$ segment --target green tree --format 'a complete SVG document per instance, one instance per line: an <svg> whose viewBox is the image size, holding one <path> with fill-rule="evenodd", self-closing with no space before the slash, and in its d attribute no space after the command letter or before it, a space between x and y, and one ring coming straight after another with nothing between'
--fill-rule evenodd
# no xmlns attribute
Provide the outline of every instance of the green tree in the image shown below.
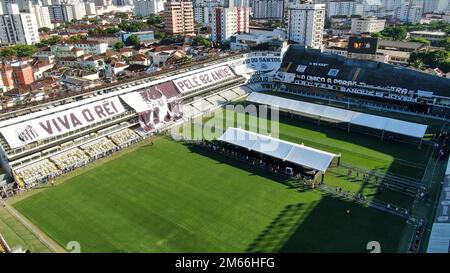
<svg viewBox="0 0 450 273"><path fill-rule="evenodd" d="M128 14L123 12L117 12L119 13L115 13L115 17L122 19L126 19L124 20L128 19Z"/></svg>
<svg viewBox="0 0 450 273"><path fill-rule="evenodd" d="M371 34L371 37L376 38L381 38L384 36L379 32L375 32Z"/></svg>
<svg viewBox="0 0 450 273"><path fill-rule="evenodd" d="M135 46L133 47L138 48L140 45L140 40L138 36L134 35L130 35L126 40L125 43L125 45L130 46Z"/></svg>
<svg viewBox="0 0 450 273"><path fill-rule="evenodd" d="M410 62L413 66L421 68L424 67L428 67L433 68L437 67L447 72L449 71L449 62L450 52L445 50L434 50L436 51L422 52L413 52L410 57Z"/></svg>
<svg viewBox="0 0 450 273"><path fill-rule="evenodd" d="M441 63L447 61L449 57L450 52L449 52L445 50L436 50L431 52L431 62L437 63Z"/></svg>
<svg viewBox="0 0 450 273"><path fill-rule="evenodd" d="M124 22L120 23L118 27L122 30L124 31L131 32L137 32L145 29L149 26L146 23L138 21L137 21L130 22Z"/></svg>
<svg viewBox="0 0 450 273"><path fill-rule="evenodd" d="M49 32L52 30L50 28L46 27L41 27L43 28L39 28L38 31L40 33L44 33Z"/></svg>
<svg viewBox="0 0 450 273"><path fill-rule="evenodd" d="M12 47L16 50L18 58L19 57L30 57L36 53L36 46L32 45L20 44L18 44Z"/></svg>
<svg viewBox="0 0 450 273"><path fill-rule="evenodd" d="M410 64L414 67L415 67L419 69L423 69L425 66L425 65L421 59L416 59L415 61Z"/></svg>
<svg viewBox="0 0 450 273"><path fill-rule="evenodd" d="M114 34L120 31L120 29L115 27L113 28L107 28L105 29L105 33L112 34Z"/></svg>
<svg viewBox="0 0 450 273"><path fill-rule="evenodd" d="M79 34L71 36L68 39L69 42L79 42L85 39L84 36L83 36Z"/></svg>
<svg viewBox="0 0 450 273"><path fill-rule="evenodd" d="M444 61L439 64L439 68L445 72L446 73L450 72L450 60L446 60Z"/></svg>
<svg viewBox="0 0 450 273"><path fill-rule="evenodd" d="M114 44L114 49L118 51L124 47L124 43L120 41Z"/></svg>
<svg viewBox="0 0 450 273"><path fill-rule="evenodd" d="M194 38L194 45L198 45L199 46L201 45L207 48L211 48L212 46L212 41L206 38L201 36L196 36L198 37Z"/></svg>
<svg viewBox="0 0 450 273"><path fill-rule="evenodd" d="M405 39L407 36L407 31L405 26L396 26L392 27L388 27L384 29L381 33L384 37L390 37L394 40L400 41Z"/></svg>
<svg viewBox="0 0 450 273"><path fill-rule="evenodd" d="M147 24L151 26L158 25L163 23L163 19L162 17L155 14L150 14L148 20L147 19Z"/></svg>
<svg viewBox="0 0 450 273"><path fill-rule="evenodd" d="M439 46L444 48L448 51L450 51L450 37L447 37L447 38L439 42Z"/></svg>
<svg viewBox="0 0 450 273"><path fill-rule="evenodd" d="M97 18L89 18L88 20L91 24L95 24L96 25L100 23L100 20Z"/></svg>
<svg viewBox="0 0 450 273"><path fill-rule="evenodd" d="M49 45L53 45L60 44L62 41L62 37L58 35L52 35L51 37L46 40L46 44Z"/></svg>
<svg viewBox="0 0 450 273"><path fill-rule="evenodd" d="M17 52L14 47L6 47L8 48L1 49L0 52L0 58L5 59L10 58L16 56L17 56Z"/></svg>
<svg viewBox="0 0 450 273"><path fill-rule="evenodd" d="M160 31L156 31L155 34L155 39L161 40L165 38L166 35L165 32Z"/></svg>

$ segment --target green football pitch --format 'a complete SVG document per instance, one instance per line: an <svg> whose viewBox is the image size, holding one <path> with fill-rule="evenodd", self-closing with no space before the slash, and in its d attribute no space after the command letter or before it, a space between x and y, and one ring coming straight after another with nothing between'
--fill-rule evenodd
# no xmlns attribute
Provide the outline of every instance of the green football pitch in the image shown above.
<svg viewBox="0 0 450 273"><path fill-rule="evenodd" d="M158 139L153 146L145 144L133 151L75 177L63 184L32 196L16 204L16 208L48 234L63 245L70 241L79 241L83 251L101 252L144 251L150 252L219 251L275 251L279 250L304 251L364 251L367 241L378 240L388 250L394 251L404 223L400 218L325 196L317 192L299 192L269 178L239 167L233 162L227 162L193 151L188 146L165 139ZM345 212L349 207L353 213L347 217Z"/></svg>
<svg viewBox="0 0 450 273"><path fill-rule="evenodd" d="M402 236L407 225L404 219L334 197L317 190L305 192L289 186L283 178L275 177L241 163L180 142L162 137L153 140L153 145L147 140L133 147L66 176L56 187L50 187L14 203L14 207L63 247L70 241L79 241L82 252L327 252L368 252L365 247L369 241L379 241L383 252L403 251ZM420 150L409 144L385 143L374 137L348 133L335 129L286 120L280 123L280 138L332 152L342 153L342 161L356 166L421 179L430 153L428 149ZM372 198L386 199L405 208L412 205L413 199L396 192L386 192L378 196L375 188L364 188L363 183L327 173L326 182L354 191L360 190ZM408 168L408 162L415 166Z"/></svg>

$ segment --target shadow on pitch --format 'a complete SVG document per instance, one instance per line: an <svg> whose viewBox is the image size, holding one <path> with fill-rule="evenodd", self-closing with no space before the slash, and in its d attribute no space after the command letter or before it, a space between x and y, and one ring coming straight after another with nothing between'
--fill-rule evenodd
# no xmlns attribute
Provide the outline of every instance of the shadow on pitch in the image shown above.
<svg viewBox="0 0 450 273"><path fill-rule="evenodd" d="M190 151L197 154L208 157L217 161L217 164L226 164L230 166L235 167L250 173L250 175L256 175L267 178L271 180L282 184L286 186L291 189L297 189L303 192L303 185L297 181L291 179L280 175L275 175L268 171L263 170L252 166L251 164L232 158L210 151L205 148L200 147L193 144L187 143L182 144L187 146Z"/></svg>
<svg viewBox="0 0 450 273"><path fill-rule="evenodd" d="M369 241L379 240L386 252L395 251L399 242L400 235L406 223L400 218L371 209L363 207L358 204L341 200L325 194L320 201L289 205L284 208L247 248L246 251L255 253L274 252L299 253L304 252L368 252L365 247ZM351 214L346 214L349 209Z"/></svg>

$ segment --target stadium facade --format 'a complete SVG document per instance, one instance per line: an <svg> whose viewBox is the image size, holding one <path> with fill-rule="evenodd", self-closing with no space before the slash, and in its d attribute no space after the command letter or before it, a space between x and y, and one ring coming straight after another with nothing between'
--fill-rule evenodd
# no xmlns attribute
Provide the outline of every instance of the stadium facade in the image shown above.
<svg viewBox="0 0 450 273"><path fill-rule="evenodd" d="M132 144L148 136L189 120L256 91L267 90L289 90L293 92L306 92L310 94L332 96L338 98L352 97L359 100L388 105L400 105L406 109L447 115L450 111L450 99L448 95L450 84L448 80L407 69L385 64L347 59L339 56L325 54L291 45L280 52L257 52L235 56L161 75L136 80L21 109L0 114L0 154L2 167L21 186L31 186L77 168Z"/></svg>

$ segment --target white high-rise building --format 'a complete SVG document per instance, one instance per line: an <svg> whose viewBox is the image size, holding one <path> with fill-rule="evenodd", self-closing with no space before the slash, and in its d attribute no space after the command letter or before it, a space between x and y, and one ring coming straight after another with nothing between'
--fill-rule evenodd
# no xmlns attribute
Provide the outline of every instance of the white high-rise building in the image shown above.
<svg viewBox="0 0 450 273"><path fill-rule="evenodd" d="M194 20L195 22L203 24L205 26L209 26L210 20L210 8L206 6L202 5L200 6L198 6L194 7Z"/></svg>
<svg viewBox="0 0 450 273"><path fill-rule="evenodd" d="M280 19L284 18L284 5L285 1L283 0L253 0L252 3L253 18L257 19L260 18L271 18Z"/></svg>
<svg viewBox="0 0 450 273"><path fill-rule="evenodd" d="M54 5L48 6L51 22L56 23L65 22L69 22L73 20L79 20L83 19L86 15L86 5L79 3L75 3L77 4L68 4Z"/></svg>
<svg viewBox="0 0 450 273"><path fill-rule="evenodd" d="M97 6L101 6L105 7L113 5L112 4L112 0L95 0L95 5Z"/></svg>
<svg viewBox="0 0 450 273"><path fill-rule="evenodd" d="M305 46L318 49L322 47L323 32L325 19L325 4L306 4L292 3L289 8L288 23L288 40L298 43Z"/></svg>
<svg viewBox="0 0 450 273"><path fill-rule="evenodd" d="M250 1L248 0L234 0L234 7L238 7L249 8Z"/></svg>
<svg viewBox="0 0 450 273"><path fill-rule="evenodd" d="M383 3L382 4L382 0L363 0L362 3L364 12L366 13L367 12L375 11L381 8Z"/></svg>
<svg viewBox="0 0 450 273"><path fill-rule="evenodd" d="M378 32L382 31L385 27L386 20L384 19L379 19L375 17L370 17L366 18L356 18L352 19L351 26L351 33L353 34L372 33Z"/></svg>
<svg viewBox="0 0 450 273"><path fill-rule="evenodd" d="M70 18L65 17L63 14L63 9L61 5L51 5L49 6L48 6L50 18L52 23L59 23L69 21L71 21L73 18L72 14L70 12Z"/></svg>
<svg viewBox="0 0 450 273"><path fill-rule="evenodd" d="M12 44L22 43L25 44L33 44L39 42L39 36L37 24L36 19L34 15L30 13L20 12L17 4L7 4L5 14L0 16L0 41Z"/></svg>
<svg viewBox="0 0 450 273"><path fill-rule="evenodd" d="M164 0L137 0L135 1L134 2L134 10L133 8L134 15L139 16L147 16L151 14L156 14L164 10Z"/></svg>
<svg viewBox="0 0 450 273"><path fill-rule="evenodd" d="M113 1L113 4L120 6L133 5L133 0L117 0Z"/></svg>
<svg viewBox="0 0 450 273"><path fill-rule="evenodd" d="M358 7L363 7L354 1L349 1L336 0L328 2L327 7L327 17L338 16L350 16L356 14L361 12L359 10L358 12Z"/></svg>
<svg viewBox="0 0 450 273"><path fill-rule="evenodd" d="M35 16L38 28L41 28L46 27L52 29L54 27L51 21L48 7L46 6L42 6L42 4L39 0L36 5L31 4L30 0L28 7L29 12Z"/></svg>
<svg viewBox="0 0 450 273"><path fill-rule="evenodd" d="M75 19L73 14L73 10L70 5L51 5L53 6L49 6L50 17L51 17L52 22L69 22Z"/></svg>
<svg viewBox="0 0 450 273"><path fill-rule="evenodd" d="M382 0L382 6L383 6L385 10L395 10L401 6L402 2L402 0Z"/></svg>
<svg viewBox="0 0 450 273"><path fill-rule="evenodd" d="M419 23L423 13L423 7L419 5L413 4L415 2L411 0L403 0L401 6L396 9L395 16L398 19L402 22L409 23Z"/></svg>
<svg viewBox="0 0 450 273"><path fill-rule="evenodd" d="M230 3L230 7L226 8L222 7L216 7L213 11L211 15L211 39L216 42L223 43L228 41L233 34L240 33L249 33L249 9L244 7L234 7Z"/></svg>
<svg viewBox="0 0 450 273"><path fill-rule="evenodd" d="M74 19L79 20L83 19L86 15L85 5L81 4L82 3L79 3L71 5L73 15Z"/></svg>
<svg viewBox="0 0 450 273"><path fill-rule="evenodd" d="M211 15L215 8L219 6L220 2L211 0L209 1L196 1L194 5L194 18L195 22L200 23L201 23L205 26L210 26L211 22Z"/></svg>
<svg viewBox="0 0 450 273"><path fill-rule="evenodd" d="M96 15L96 8L95 3L91 2L86 2L84 3L86 15Z"/></svg>
<svg viewBox="0 0 450 273"><path fill-rule="evenodd" d="M426 0L424 3L424 12L427 13L435 12L439 13L443 13L449 10L449 0Z"/></svg>

